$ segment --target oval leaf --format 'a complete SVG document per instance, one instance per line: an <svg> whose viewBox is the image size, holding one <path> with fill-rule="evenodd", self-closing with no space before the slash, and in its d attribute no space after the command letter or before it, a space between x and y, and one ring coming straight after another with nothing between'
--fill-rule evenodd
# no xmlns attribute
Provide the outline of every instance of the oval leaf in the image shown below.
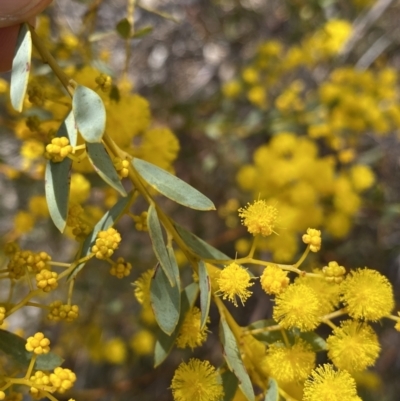
<svg viewBox="0 0 400 401"><path fill-rule="evenodd" d="M123 196L127 196L125 189L122 184L116 170L110 157L101 143L87 143L87 147L88 155L89 159L95 170L103 180L113 188L119 192Z"/></svg>
<svg viewBox="0 0 400 401"><path fill-rule="evenodd" d="M181 294L181 308L179 320L177 325L174 331L171 335L168 335L161 330L160 329L156 337L157 338L155 346L154 355L154 367L159 366L167 357L171 351L178 335L181 326L184 320L187 313L193 306L197 297L199 288L197 283L192 283L187 286Z"/></svg>
<svg viewBox="0 0 400 401"><path fill-rule="evenodd" d="M72 101L72 108L78 129L85 141L91 143L100 142L105 131L106 117L106 111L102 100L98 94L92 90L84 86L78 85L75 89Z"/></svg>
<svg viewBox="0 0 400 401"><path fill-rule="evenodd" d="M147 221L148 229L152 244L153 250L157 258L160 263L162 268L167 276L171 286L175 285L174 271L170 261L170 259L166 250L161 227L154 205L151 205L148 210Z"/></svg>
<svg viewBox="0 0 400 401"><path fill-rule="evenodd" d="M211 282L204 262L201 259L198 264L199 279L200 295L201 321L200 328L202 330L206 324L209 313L210 304L211 296Z"/></svg>
<svg viewBox="0 0 400 401"><path fill-rule="evenodd" d="M94 244L96 238L99 231L103 231L114 225L120 218L125 212L125 209L129 206L133 196L133 190L128 195L128 196L117 201L115 205L108 211L107 211L95 226L84 242L78 259L82 258L89 255L91 253L91 249ZM79 263L76 267L71 273L68 278L69 280L75 277L84 266L87 263Z"/></svg>
<svg viewBox="0 0 400 401"><path fill-rule="evenodd" d="M227 370L225 372L221 374L222 383L224 391L224 396L223 401L230 401L234 398L238 385L238 380L234 374L231 371Z"/></svg>
<svg viewBox="0 0 400 401"><path fill-rule="evenodd" d="M225 319L221 316L220 327L220 336L221 340L224 350L224 356L229 368L235 375L239 381L239 386L248 401L255 401L255 397L253 387L248 374L243 364L235 337Z"/></svg>
<svg viewBox="0 0 400 401"><path fill-rule="evenodd" d="M134 167L140 175L146 182L160 193L172 200L187 207L198 210L215 210L215 207L211 200L191 186L177 177L160 168L150 163L140 159L134 158L133 163Z"/></svg>
<svg viewBox="0 0 400 401"><path fill-rule="evenodd" d="M4 352L11 360L22 368L26 368L28 367L32 357L32 353L28 352L25 348L26 340L8 331L0 329L0 350ZM35 365L35 369L40 370L52 370L61 365L64 360L54 353L51 352L47 354L38 356Z"/></svg>
<svg viewBox="0 0 400 401"><path fill-rule="evenodd" d="M198 257L202 259L228 260L232 259L217 249L213 247L197 236L176 223L174 223L174 226L180 236L185 243L191 250L195 252Z"/></svg>
<svg viewBox="0 0 400 401"><path fill-rule="evenodd" d="M172 270L174 277L175 282L177 285L180 292L180 273L173 248L171 245L167 245L166 249L170 260L170 264L172 268Z"/></svg>
<svg viewBox="0 0 400 401"><path fill-rule="evenodd" d="M275 379L271 378L269 378L268 388L264 401L279 401L279 388L277 383Z"/></svg>
<svg viewBox="0 0 400 401"><path fill-rule="evenodd" d="M10 91L10 97L12 106L16 111L21 112L23 107L23 104L28 83L30 68L31 70L31 57L32 47L31 34L28 25L25 23L21 24L17 40L15 53L12 64Z"/></svg>
<svg viewBox="0 0 400 401"><path fill-rule="evenodd" d="M77 138L78 134L77 127L74 116L73 111L71 110L66 117L60 126L57 132L56 136L59 137L63 137L63 136L68 138L71 146L75 147L77 144Z"/></svg>
<svg viewBox="0 0 400 401"><path fill-rule="evenodd" d="M126 18L124 18L118 22L116 26L116 30L119 35L124 39L128 39L130 37L132 29L129 20Z"/></svg>
<svg viewBox="0 0 400 401"><path fill-rule="evenodd" d="M180 314L180 293L178 285L172 287L163 269L158 265L157 267L151 283L150 292L151 305L157 322L162 331L169 335L171 335L177 326Z"/></svg>
<svg viewBox="0 0 400 401"><path fill-rule="evenodd" d="M322 337L317 334L313 332L299 332L299 337L303 339L305 341L310 344L314 352L318 352L325 351L327 350L327 346L326 342Z"/></svg>

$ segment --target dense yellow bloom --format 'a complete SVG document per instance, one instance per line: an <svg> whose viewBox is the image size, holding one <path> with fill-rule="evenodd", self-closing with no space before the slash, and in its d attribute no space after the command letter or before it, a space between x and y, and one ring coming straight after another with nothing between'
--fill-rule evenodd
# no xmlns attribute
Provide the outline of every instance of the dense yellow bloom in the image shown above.
<svg viewBox="0 0 400 401"><path fill-rule="evenodd" d="M388 279L375 270L365 268L350 272L342 284L342 300L346 306L350 316L356 319L362 319L376 321L387 315L389 315L394 307L393 289Z"/></svg>
<svg viewBox="0 0 400 401"><path fill-rule="evenodd" d="M268 294L274 295L279 294L285 290L289 284L290 280L287 276L288 272L283 270L277 266L271 264L266 267L263 272L260 278L261 285L264 291Z"/></svg>
<svg viewBox="0 0 400 401"><path fill-rule="evenodd" d="M329 282L323 277L316 277L304 276L296 278L295 282L303 284L307 286L313 290L318 297L319 301L320 314L323 315L327 314L331 312L338 306L340 299L340 285L335 285ZM321 271L316 269L312 273L321 274Z"/></svg>
<svg viewBox="0 0 400 401"><path fill-rule="evenodd" d="M61 367L54 368L54 372L49 375L49 379L53 387L55 387L56 391L61 394L65 393L68 390L72 388L76 380L76 375L69 369L65 369Z"/></svg>
<svg viewBox="0 0 400 401"><path fill-rule="evenodd" d="M279 382L286 383L305 380L315 366L315 362L316 356L309 344L299 338L294 345L287 347L283 343L277 342L272 344L268 347L265 360L267 369L270 375Z"/></svg>
<svg viewBox="0 0 400 401"><path fill-rule="evenodd" d="M236 297L238 297L243 305L247 298L251 296L252 292L247 289L255 283L251 283L251 277L247 270L235 263L231 263L231 264L225 267L221 272L218 280L219 290L223 295L223 299L227 299L237 306L237 302Z"/></svg>
<svg viewBox="0 0 400 401"><path fill-rule="evenodd" d="M321 240L322 242L321 235L321 231L316 229L308 228L307 233L302 236L302 239L304 243L309 244L310 250L313 252L317 252L320 250L321 246Z"/></svg>
<svg viewBox="0 0 400 401"><path fill-rule="evenodd" d="M347 371L337 370L336 372L330 364L326 364L317 367L312 373L310 377L304 383L303 401L356 401L358 400L355 381Z"/></svg>
<svg viewBox="0 0 400 401"><path fill-rule="evenodd" d="M252 204L248 203L246 207L238 209L239 215L242 219L242 224L247 227L250 234L257 235L268 236L272 234L274 230L278 217L278 210L273 206L269 205L263 200L257 200Z"/></svg>
<svg viewBox="0 0 400 401"><path fill-rule="evenodd" d="M176 342L178 348L183 348L190 347L192 350L197 347L202 345L206 341L208 332L206 326L202 329L200 329L201 319L201 312L199 308L193 307L186 315L179 332ZM211 319L207 318L207 323L209 323Z"/></svg>
<svg viewBox="0 0 400 401"><path fill-rule="evenodd" d="M277 295L273 312L273 318L279 322L281 326L288 329L296 327L303 331L309 331L315 329L320 323L319 318L321 314L321 309L319 299L315 291L306 285L301 283L296 283L291 285L281 294Z"/></svg>
<svg viewBox="0 0 400 401"><path fill-rule="evenodd" d="M155 339L154 335L150 331L146 330L142 330L134 335L130 341L130 345L136 355L148 355L152 353L154 349Z"/></svg>
<svg viewBox="0 0 400 401"><path fill-rule="evenodd" d="M336 327L331 335L327 338L328 355L337 368L351 372L361 371L374 364L380 352L380 346L377 336L373 330L368 324L351 320L341 321L340 327Z"/></svg>
<svg viewBox="0 0 400 401"><path fill-rule="evenodd" d="M37 287L41 289L45 292L49 292L57 288L58 286L58 274L47 269L43 269L35 276L36 280L36 283Z"/></svg>
<svg viewBox="0 0 400 401"><path fill-rule="evenodd" d="M135 288L134 293L135 297L140 304L149 304L150 302L150 291L151 281L154 274L154 273L153 269L149 269L143 273L142 274L133 284Z"/></svg>
<svg viewBox="0 0 400 401"><path fill-rule="evenodd" d="M44 334L40 332L37 332L32 336L28 338L25 347L28 352L32 352L37 355L46 354L50 352L50 340L44 336Z"/></svg>
<svg viewBox="0 0 400 401"><path fill-rule="evenodd" d="M49 312L47 316L48 319L54 321L59 321L64 320L70 322L78 318L79 312L79 306L77 305L64 304L59 300L52 302L49 306Z"/></svg>
<svg viewBox="0 0 400 401"><path fill-rule="evenodd" d="M219 401L224 397L224 392L217 373L212 365L207 361L203 361L193 358L187 363L181 363L176 371L172 380L171 387L173 395L175 401Z"/></svg>

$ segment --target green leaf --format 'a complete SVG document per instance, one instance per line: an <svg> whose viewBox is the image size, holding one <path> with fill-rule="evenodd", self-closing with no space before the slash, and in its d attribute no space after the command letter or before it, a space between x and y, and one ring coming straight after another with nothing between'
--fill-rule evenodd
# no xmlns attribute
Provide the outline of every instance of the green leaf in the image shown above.
<svg viewBox="0 0 400 401"><path fill-rule="evenodd" d="M180 273L178 265L176 259L174 250L172 246L171 245L167 245L166 249L170 260L170 264L172 268L172 271L174 276L175 282L177 285L180 291L181 284L180 281Z"/></svg>
<svg viewBox="0 0 400 401"><path fill-rule="evenodd" d="M134 157L133 162L133 166L144 180L151 186L166 197L180 204L193 209L200 210L215 210L215 207L211 200L191 186L177 177L158 167L146 161Z"/></svg>
<svg viewBox="0 0 400 401"><path fill-rule="evenodd" d="M116 29L117 33L124 39L126 39L130 38L131 34L131 25L128 19L126 18L124 18L118 22L115 29Z"/></svg>
<svg viewBox="0 0 400 401"><path fill-rule="evenodd" d="M166 250L161 227L156 210L153 204L148 208L147 222L149 233L151 239L153 250L157 258L160 263L162 268L167 276L171 286L175 285L174 271L170 261L170 259Z"/></svg>
<svg viewBox="0 0 400 401"><path fill-rule="evenodd" d="M28 368L33 353L28 352L25 348L26 340L8 331L0 329L0 350L4 352L11 360L22 368ZM64 361L61 357L51 352L50 353L38 356L35 365L35 369L40 370L52 370L61 365Z"/></svg>
<svg viewBox="0 0 400 401"><path fill-rule="evenodd" d="M227 370L225 372L221 374L222 383L224 391L224 396L223 401L230 401L233 399L237 389L238 385L238 379L231 371Z"/></svg>
<svg viewBox="0 0 400 401"><path fill-rule="evenodd" d="M252 334L257 340L271 344L277 342L285 342L285 341L280 330L276 330L272 331L264 331L256 334ZM260 329L268 327L277 325L278 323L272 319L266 319L257 321L246 327L250 330Z"/></svg>
<svg viewBox="0 0 400 401"><path fill-rule="evenodd" d="M84 86L78 85L75 89L72 101L72 107L78 129L85 141L91 143L100 142L105 131L106 117L106 113L104 105L99 95L92 90Z"/></svg>
<svg viewBox="0 0 400 401"><path fill-rule="evenodd" d="M31 57L32 47L31 34L28 26L25 22L20 28L17 40L16 48L12 64L11 78L10 93L10 97L12 106L16 111L21 112L23 107L23 104L28 83L30 68L31 70Z"/></svg>
<svg viewBox="0 0 400 401"><path fill-rule="evenodd" d="M129 196L119 199L113 207L103 215L103 216L95 226L84 242L78 259L82 258L89 255L91 253L91 249L95 242L98 232L106 230L114 225L120 218L125 212L125 210L129 205L133 197L134 192L132 191L127 195ZM71 273L68 278L69 280L75 277L84 266L86 262L77 265L75 269Z"/></svg>
<svg viewBox="0 0 400 401"><path fill-rule="evenodd" d="M70 158L65 158L62 162L56 163L49 160L46 164L45 177L45 189L46 199L50 215L55 225L62 233L65 229L68 212L68 208L70 184L70 173L72 162ZM72 111L71 111L64 120L57 132L56 137L67 137L72 146L76 146L77 140L77 131Z"/></svg>
<svg viewBox="0 0 400 401"><path fill-rule="evenodd" d="M150 292L151 305L157 322L159 326L166 334L171 335L175 329L179 319L180 313L180 293L178 285L171 286L168 278L161 267L157 265L156 270L151 283Z"/></svg>
<svg viewBox="0 0 400 401"><path fill-rule="evenodd" d="M144 37L151 33L153 31L153 27L151 26L145 26L134 33L134 35L132 35L132 39L136 39Z"/></svg>
<svg viewBox="0 0 400 401"><path fill-rule="evenodd" d="M180 236L185 243L191 250L195 252L198 257L202 259L230 260L231 258L205 242L205 241L176 223L174 223L174 226Z"/></svg>
<svg viewBox="0 0 400 401"><path fill-rule="evenodd" d="M244 367L236 340L228 324L223 316L221 316L220 327L220 336L221 340L224 350L224 356L229 368L235 375L239 381L239 386L248 401L255 401L255 397L252 384L248 374Z"/></svg>
<svg viewBox="0 0 400 401"><path fill-rule="evenodd" d="M269 378L268 388L264 401L279 401L279 387L275 379L271 378Z"/></svg>
<svg viewBox="0 0 400 401"><path fill-rule="evenodd" d="M160 329L156 337L157 338L155 346L154 355L154 367L159 366L167 357L171 351L174 345L179 332L181 326L184 320L187 313L193 306L198 294L199 288L197 283L192 283L187 286L181 294L181 308L179 320L177 325L174 331L170 336L165 333Z"/></svg>
<svg viewBox="0 0 400 401"><path fill-rule="evenodd" d="M310 344L314 352L318 352L325 351L327 350L327 346L326 342L322 337L317 334L313 332L299 332L299 337L303 339L305 341Z"/></svg>
<svg viewBox="0 0 400 401"><path fill-rule="evenodd" d="M104 181L117 191L123 196L127 196L125 189L122 184L116 170L110 157L101 143L87 143L86 146L87 146L88 156L91 163L95 170Z"/></svg>
<svg viewBox="0 0 400 401"><path fill-rule="evenodd" d="M206 324L209 313L210 304L211 296L211 283L210 278L207 271L205 263L201 259L198 264L199 277L200 295L201 320L200 329L203 329Z"/></svg>

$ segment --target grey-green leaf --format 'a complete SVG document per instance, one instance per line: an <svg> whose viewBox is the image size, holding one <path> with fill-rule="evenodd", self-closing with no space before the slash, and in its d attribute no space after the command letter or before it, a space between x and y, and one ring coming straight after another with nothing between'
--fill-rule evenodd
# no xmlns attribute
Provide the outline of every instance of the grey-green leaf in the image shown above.
<svg viewBox="0 0 400 401"><path fill-rule="evenodd" d="M151 239L153 250L157 258L160 263L162 268L167 276L171 286L175 285L174 271L169 258L165 245L164 241L161 227L156 210L154 205L150 205L148 210L147 221L149 233Z"/></svg>
<svg viewBox="0 0 400 401"><path fill-rule="evenodd" d="M98 94L92 90L84 86L78 85L74 92L72 102L72 107L77 126L79 131L86 142L93 143L100 142L105 131L106 117L106 111L102 100Z"/></svg>
<svg viewBox="0 0 400 401"><path fill-rule="evenodd" d="M201 321L200 329L203 329L206 324L209 313L210 304L211 296L211 281L207 271L205 263L201 259L198 264L199 279L200 295Z"/></svg>
<svg viewBox="0 0 400 401"><path fill-rule="evenodd" d="M16 111L21 112L23 107L23 104L28 83L30 68L31 70L31 57L32 47L31 34L27 23L23 23L20 28L17 40L16 48L12 64L10 94L11 104Z"/></svg>
<svg viewBox="0 0 400 401"><path fill-rule="evenodd" d="M223 316L221 316L220 327L220 336L221 340L224 350L224 356L229 368L235 375L239 381L239 386L248 401L255 401L255 397L253 387L248 374L244 367L236 340L228 324Z"/></svg>
<svg viewBox="0 0 400 401"><path fill-rule="evenodd" d="M178 284L172 287L163 269L158 265L152 280L150 290L150 295L151 305L157 322L162 331L169 335L171 335L175 329L179 319L180 311L180 293Z"/></svg>
<svg viewBox="0 0 400 401"><path fill-rule="evenodd" d="M159 366L167 357L171 351L178 335L181 326L184 320L187 313L193 306L198 294L199 288L197 283L192 283L187 286L181 294L181 310L179 320L177 325L174 331L170 336L165 333L160 329L156 337L157 338L155 346L154 355L154 367Z"/></svg>
<svg viewBox="0 0 400 401"><path fill-rule="evenodd" d="M231 371L227 370L225 372L221 374L222 383L224 391L224 396L223 401L230 401L233 399L237 389L238 385L238 379Z"/></svg>
<svg viewBox="0 0 400 401"><path fill-rule="evenodd" d="M197 236L176 223L174 223L174 227L175 227L178 233L189 248L196 253L199 258L204 259L228 260L232 259L230 257L221 252L217 249L208 244L203 240Z"/></svg>
<svg viewBox="0 0 400 401"><path fill-rule="evenodd" d="M172 268L172 270L174 277L175 282L179 289L179 292L181 287L180 278L180 273L178 265L176 260L175 253L172 246L171 245L167 245L166 249L170 260L170 264Z"/></svg>
<svg viewBox="0 0 400 401"><path fill-rule="evenodd" d="M271 378L269 378L268 388L267 391L264 401L279 401L279 387L275 379Z"/></svg>
<svg viewBox="0 0 400 401"><path fill-rule="evenodd" d="M55 225L62 233L65 229L68 212L68 208L70 184L70 173L72 162L70 158L66 158L61 162L56 163L51 161L47 161L45 173L45 189L46 199L50 215ZM77 140L77 131L73 114L71 111L64 120L58 130L56 136L59 137L67 137L72 146L76 146Z"/></svg>
<svg viewBox="0 0 400 401"><path fill-rule="evenodd" d="M84 242L78 259L82 258L89 255L96 238L99 231L103 231L113 226L125 212L126 208L129 206L133 196L133 190L127 195L129 196L119 199L113 207L103 215L103 216L95 226ZM76 267L71 273L68 278L68 280L75 277L83 267L84 267L85 263L79 263Z"/></svg>
<svg viewBox="0 0 400 401"><path fill-rule="evenodd" d="M95 170L103 180L113 188L119 192L123 196L127 196L125 189L122 184L111 159L104 147L102 143L87 143L87 147L88 155L90 161Z"/></svg>
<svg viewBox="0 0 400 401"><path fill-rule="evenodd" d="M317 334L313 332L299 332L299 337L305 341L310 344L314 352L318 352L325 351L327 350L327 346L326 342L322 337Z"/></svg>
<svg viewBox="0 0 400 401"><path fill-rule="evenodd" d="M200 210L215 210L215 207L211 200L191 186L177 177L158 167L146 161L135 158L133 160L133 166L144 180L151 186L166 197L180 204L193 209Z"/></svg>
<svg viewBox="0 0 400 401"><path fill-rule="evenodd" d="M26 340L8 331L0 329L0 350L6 354L15 364L19 365L22 369L26 369L29 365L30 361L32 357L32 353L28 352L25 348ZM50 353L38 356L35 365L35 369L40 370L52 370L61 365L64 360L54 353L50 352Z"/></svg>
<svg viewBox="0 0 400 401"><path fill-rule="evenodd" d="M277 342L284 342L284 338L282 334L281 330L268 331L266 330L252 335L258 340L270 344ZM261 329L277 325L278 323L272 319L266 319L254 322L247 327L250 330Z"/></svg>

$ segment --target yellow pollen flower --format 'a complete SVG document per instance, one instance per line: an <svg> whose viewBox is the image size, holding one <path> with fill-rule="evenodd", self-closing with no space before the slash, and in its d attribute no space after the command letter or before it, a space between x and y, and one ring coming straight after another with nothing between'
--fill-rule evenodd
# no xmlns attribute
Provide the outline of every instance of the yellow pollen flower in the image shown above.
<svg viewBox="0 0 400 401"><path fill-rule="evenodd" d="M362 371L375 363L380 351L380 346L377 336L373 330L368 324L351 320L341 321L341 326L334 329L333 334L327 338L328 355L336 367L351 372Z"/></svg>
<svg viewBox="0 0 400 401"><path fill-rule="evenodd" d="M285 290L289 284L290 280L287 276L288 272L281 269L277 266L273 265L268 265L264 270L260 278L261 285L264 291L268 294L272 295L279 294Z"/></svg>
<svg viewBox="0 0 400 401"><path fill-rule="evenodd" d="M296 283L291 285L282 293L277 295L273 312L273 318L279 322L281 326L288 329L296 327L300 329L303 332L315 329L320 323L319 316L320 318L321 312L319 298L313 289L306 285L301 283Z"/></svg>
<svg viewBox="0 0 400 401"><path fill-rule="evenodd" d="M183 348L190 347L192 350L197 347L201 345L206 341L207 337L207 329L206 325L202 330L200 330L201 318L201 312L199 308L193 307L186 315L182 325L179 332L176 342L178 348ZM211 319L207 318L207 323L209 323Z"/></svg>
<svg viewBox="0 0 400 401"><path fill-rule="evenodd" d="M354 401L358 400L355 381L347 371L340 371L342 370L335 371L331 364L326 364L318 367L312 372L310 377L304 383L303 397L302 401Z"/></svg>
<svg viewBox="0 0 400 401"><path fill-rule="evenodd" d="M149 269L143 273L133 284L134 288L135 286L134 293L135 297L140 304L145 304L150 303L150 290L151 280L153 276L154 272L153 269Z"/></svg>
<svg viewBox="0 0 400 401"><path fill-rule="evenodd" d="M388 279L375 270L366 268L364 269L358 269L350 273L342 283L342 300L346 306L350 316L356 319L361 319L377 321L383 317L390 314L394 306L393 289Z"/></svg>
<svg viewBox="0 0 400 401"><path fill-rule="evenodd" d="M278 218L278 210L273 206L269 205L263 200L257 200L252 204L248 203L247 206L238 210L239 215L242 219L242 224L247 227L250 234L257 235L268 236L272 234Z"/></svg>
<svg viewBox="0 0 400 401"><path fill-rule="evenodd" d="M213 366L207 361L203 361L193 358L187 363L181 363L176 371L172 380L171 386L173 397L175 401L218 401L222 400L224 393L222 385L219 380L218 374Z"/></svg>
<svg viewBox="0 0 400 401"><path fill-rule="evenodd" d="M308 228L307 233L302 236L302 239L305 244L309 244L311 252L317 252L320 250L321 246L321 231L316 229Z"/></svg>
<svg viewBox="0 0 400 401"><path fill-rule="evenodd" d="M270 375L279 382L286 383L305 380L315 366L315 362L316 356L309 344L299 338L294 345L290 347L286 347L283 343L277 342L269 346L265 360L266 360L266 367Z"/></svg>
<svg viewBox="0 0 400 401"><path fill-rule="evenodd" d="M240 298L242 305L246 299L253 293L247 289L255 283L251 283L251 277L247 270L235 263L231 263L231 264L225 267L221 272L218 280L219 290L223 295L223 299L227 299L231 301L236 307L237 305L236 295Z"/></svg>

